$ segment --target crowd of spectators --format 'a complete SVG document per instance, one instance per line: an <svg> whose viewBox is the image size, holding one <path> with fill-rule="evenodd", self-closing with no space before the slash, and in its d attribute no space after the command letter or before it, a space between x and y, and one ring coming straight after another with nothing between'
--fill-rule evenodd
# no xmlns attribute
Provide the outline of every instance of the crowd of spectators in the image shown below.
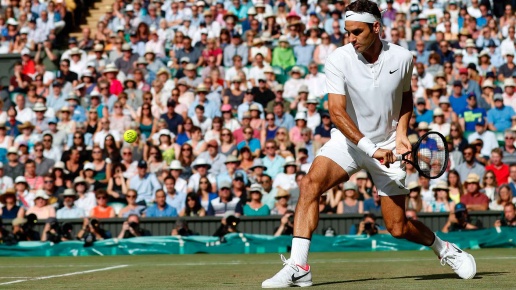
<svg viewBox="0 0 516 290"><path fill-rule="evenodd" d="M128 218L120 238L132 231L131 224L141 217L239 216L292 215L299 196L299 183L310 167L319 148L330 139L333 125L329 114L324 71L325 60L330 53L349 42L342 15L349 0L212 1L161 0L128 2L117 1L107 8L94 31L84 27L81 38L69 38L66 50L56 49L60 33L67 30L72 1L24 1L10 0L0 20L3 40L0 51L21 54L7 86L0 93L0 187L1 217L7 219L21 218L32 213L40 220L50 218ZM381 0L383 28L382 39L413 51L414 61L411 89L414 97L414 113L410 122L409 139L413 141L429 130L438 131L447 137L451 157L447 171L440 179L428 180L407 164L407 209L415 212L453 212L460 203L467 210L502 210L516 200L516 107L515 24L514 1ZM380 213L380 200L373 185L373 177L361 170L350 181L336 186L321 196L319 206L320 213ZM125 143L122 134L129 129L137 130L139 138L133 144ZM290 224L286 216L281 225Z"/></svg>

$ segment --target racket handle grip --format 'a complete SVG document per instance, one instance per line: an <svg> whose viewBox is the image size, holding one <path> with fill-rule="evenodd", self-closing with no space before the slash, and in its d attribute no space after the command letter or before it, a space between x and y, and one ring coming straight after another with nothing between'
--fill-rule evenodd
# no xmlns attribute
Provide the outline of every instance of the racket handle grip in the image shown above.
<svg viewBox="0 0 516 290"><path fill-rule="evenodd" d="M401 155L395 154L396 160L398 161L402 161L403 156Z"/></svg>

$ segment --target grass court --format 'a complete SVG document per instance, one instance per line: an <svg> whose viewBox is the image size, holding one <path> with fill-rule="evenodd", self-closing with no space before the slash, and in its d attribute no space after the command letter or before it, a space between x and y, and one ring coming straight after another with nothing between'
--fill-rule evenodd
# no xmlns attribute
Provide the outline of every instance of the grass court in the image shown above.
<svg viewBox="0 0 516 290"><path fill-rule="evenodd" d="M276 273L283 266L278 254L249 255L203 255L114 256L94 257L0 258L0 289L178 289L260 289L262 281ZM512 249L484 249L470 252L475 256L477 263L477 276L472 280L461 280L447 267L442 267L431 251L312 253L309 259L312 269L315 289L503 289L516 289L516 251Z"/></svg>

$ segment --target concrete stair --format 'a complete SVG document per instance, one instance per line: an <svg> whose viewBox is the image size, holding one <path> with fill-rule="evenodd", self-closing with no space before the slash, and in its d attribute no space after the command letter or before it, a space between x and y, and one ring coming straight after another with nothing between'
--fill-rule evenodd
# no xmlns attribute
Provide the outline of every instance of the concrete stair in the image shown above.
<svg viewBox="0 0 516 290"><path fill-rule="evenodd" d="M70 36L78 39L82 38L82 29L86 27L90 28L92 32L96 31L97 24L100 18L106 13L107 7L112 5L114 2L114 0L101 0L94 3L93 7L89 9L88 15L86 18L86 24L81 24L79 31L71 33Z"/></svg>

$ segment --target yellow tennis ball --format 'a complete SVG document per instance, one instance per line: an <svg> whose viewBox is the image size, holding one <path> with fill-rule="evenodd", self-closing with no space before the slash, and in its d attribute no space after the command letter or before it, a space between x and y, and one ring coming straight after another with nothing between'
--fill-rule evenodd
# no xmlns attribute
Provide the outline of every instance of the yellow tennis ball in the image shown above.
<svg viewBox="0 0 516 290"><path fill-rule="evenodd" d="M126 142L131 143L135 142L138 136L136 131L131 129L126 131L125 131L124 135L124 139Z"/></svg>

